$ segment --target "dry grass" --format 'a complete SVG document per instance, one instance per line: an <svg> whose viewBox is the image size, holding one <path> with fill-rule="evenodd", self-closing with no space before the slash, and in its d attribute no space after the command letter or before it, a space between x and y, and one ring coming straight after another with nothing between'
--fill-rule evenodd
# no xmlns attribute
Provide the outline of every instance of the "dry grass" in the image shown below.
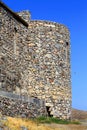
<svg viewBox="0 0 87 130"><path fill-rule="evenodd" d="M77 125L70 125L72 124L67 125L63 125L55 124L51 124L50 127L54 129L51 130L87 130L87 126Z"/></svg>
<svg viewBox="0 0 87 130"><path fill-rule="evenodd" d="M23 119L19 118L16 118L8 117L8 121L5 122L4 125L7 126L12 130L21 130L21 127L24 126L28 128L28 130L87 130L87 126L77 125L72 125L68 124L70 125L66 125L52 124L39 124L34 122L30 120Z"/></svg>
<svg viewBox="0 0 87 130"><path fill-rule="evenodd" d="M52 130L52 129L48 127L50 126L45 126L37 124L34 122L30 120L27 120L19 118L14 118L8 117L8 121L3 124L7 126L12 130L21 130L22 125L23 126L28 128L28 130Z"/></svg>
<svg viewBox="0 0 87 130"><path fill-rule="evenodd" d="M72 119L85 120L87 120L87 111L78 110L76 109L72 109Z"/></svg>

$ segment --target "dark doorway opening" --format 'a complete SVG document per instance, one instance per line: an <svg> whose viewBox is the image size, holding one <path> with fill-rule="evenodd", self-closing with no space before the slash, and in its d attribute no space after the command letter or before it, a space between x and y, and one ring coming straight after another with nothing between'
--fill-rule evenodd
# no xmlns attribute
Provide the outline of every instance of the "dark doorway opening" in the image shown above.
<svg viewBox="0 0 87 130"><path fill-rule="evenodd" d="M46 106L47 113L49 117L53 117L54 116L50 114L51 112L50 111L50 107L48 106Z"/></svg>
<svg viewBox="0 0 87 130"><path fill-rule="evenodd" d="M67 41L66 43L67 47L69 44Z"/></svg>

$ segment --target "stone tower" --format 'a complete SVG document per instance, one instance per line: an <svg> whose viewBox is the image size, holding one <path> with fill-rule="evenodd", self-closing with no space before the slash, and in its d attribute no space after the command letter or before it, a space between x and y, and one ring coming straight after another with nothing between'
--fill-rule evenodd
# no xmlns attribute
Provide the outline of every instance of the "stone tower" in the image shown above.
<svg viewBox="0 0 87 130"><path fill-rule="evenodd" d="M30 13L27 12L29 11L24 11L19 13L15 13L11 10L5 5L1 2L0 3L0 91L8 92L8 93L20 95L27 95L30 97L34 97L39 99L40 100L44 100L44 105L48 114L48 116L52 116L57 117L61 119L70 119L71 115L71 87L70 66L70 41L69 30L63 25L54 22L44 21L35 21L30 19Z"/></svg>
<svg viewBox="0 0 87 130"><path fill-rule="evenodd" d="M47 110L50 116L52 115L56 117L59 117L65 119L69 119L71 111L71 92L70 73L70 41L69 32L67 28L63 25L52 22L42 21L30 21L29 26L29 55L30 59L29 66L29 77L30 75L29 82L29 90L31 90L31 94L33 97L33 95L41 99L41 98L45 100L45 104L47 108Z"/></svg>

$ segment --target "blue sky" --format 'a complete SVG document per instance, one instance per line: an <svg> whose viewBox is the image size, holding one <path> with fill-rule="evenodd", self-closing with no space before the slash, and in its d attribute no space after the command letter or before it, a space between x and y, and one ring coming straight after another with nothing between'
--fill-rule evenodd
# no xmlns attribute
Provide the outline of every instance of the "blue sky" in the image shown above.
<svg viewBox="0 0 87 130"><path fill-rule="evenodd" d="M71 68L72 86L72 105L75 109L76 108L84 110L87 110L87 59L87 36L87 0L47 0L21 0L23 1L17 0L3 0L3 2L9 6L12 10L16 11L29 10L31 13L31 19L46 20L53 21L64 24L69 28L71 36Z"/></svg>

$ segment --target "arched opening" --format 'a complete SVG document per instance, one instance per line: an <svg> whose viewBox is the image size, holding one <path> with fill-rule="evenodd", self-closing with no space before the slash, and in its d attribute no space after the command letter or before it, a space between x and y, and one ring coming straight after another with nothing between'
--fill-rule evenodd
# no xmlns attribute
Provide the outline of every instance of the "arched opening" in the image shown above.
<svg viewBox="0 0 87 130"><path fill-rule="evenodd" d="M49 106L46 106L46 110L48 115L48 117L53 117L53 115L51 115L50 108Z"/></svg>

